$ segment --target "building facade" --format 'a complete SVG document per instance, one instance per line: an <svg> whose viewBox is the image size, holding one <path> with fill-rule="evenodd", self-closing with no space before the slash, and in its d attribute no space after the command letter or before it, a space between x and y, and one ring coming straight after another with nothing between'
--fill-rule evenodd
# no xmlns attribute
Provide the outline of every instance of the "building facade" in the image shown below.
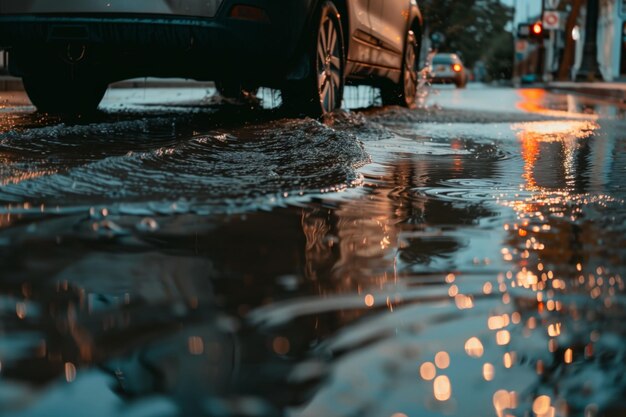
<svg viewBox="0 0 626 417"><path fill-rule="evenodd" d="M626 79L626 0L598 0L600 6L598 23L597 44L597 57L600 70L602 76L605 81L614 81L622 79ZM579 69L582 60L585 26L585 18L586 12L584 9L579 18L579 26L581 29L581 37L576 46L576 57L574 73Z"/></svg>

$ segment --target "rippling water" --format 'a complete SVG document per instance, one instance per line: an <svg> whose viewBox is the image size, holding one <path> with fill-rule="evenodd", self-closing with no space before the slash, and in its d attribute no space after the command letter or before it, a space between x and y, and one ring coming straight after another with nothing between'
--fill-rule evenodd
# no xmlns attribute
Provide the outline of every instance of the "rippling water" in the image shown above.
<svg viewBox="0 0 626 417"><path fill-rule="evenodd" d="M326 121L283 119L274 113L213 107L177 112L109 112L100 120L68 125L23 114L7 119L0 135L0 200L3 206L0 218L0 407L3 415L252 416L527 416L617 416L626 413L624 298L626 138L620 118L568 112L558 95L553 97L555 115L492 114L477 125L469 114L428 108L414 113L392 108L338 114Z"/></svg>

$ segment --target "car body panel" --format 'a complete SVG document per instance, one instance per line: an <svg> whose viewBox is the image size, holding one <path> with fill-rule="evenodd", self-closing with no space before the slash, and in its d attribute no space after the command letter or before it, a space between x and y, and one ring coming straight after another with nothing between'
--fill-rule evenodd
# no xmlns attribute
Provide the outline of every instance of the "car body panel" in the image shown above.
<svg viewBox="0 0 626 417"><path fill-rule="evenodd" d="M370 33L371 28L369 12L368 11L369 0L354 0L348 3L349 24L348 33L346 33L348 39L353 39L356 32L357 33ZM351 61L362 62L368 63L371 62L371 48L365 44L356 42L352 42L348 50L347 60Z"/></svg>
<svg viewBox="0 0 626 417"><path fill-rule="evenodd" d="M223 0L94 0L5 0L0 3L0 14L46 14L53 13L57 14L108 13L139 14L158 14L203 17L212 17L216 14Z"/></svg>
<svg viewBox="0 0 626 417"><path fill-rule="evenodd" d="M377 39L377 47L373 53L375 64L387 68L400 68L402 64L402 58L409 17L409 0L399 0L391 2L384 0L370 0L370 12L373 31Z"/></svg>

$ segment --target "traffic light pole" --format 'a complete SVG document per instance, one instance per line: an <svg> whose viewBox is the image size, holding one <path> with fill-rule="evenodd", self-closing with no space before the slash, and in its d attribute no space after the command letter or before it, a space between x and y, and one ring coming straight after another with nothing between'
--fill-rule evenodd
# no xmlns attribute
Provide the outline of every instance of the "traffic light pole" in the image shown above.
<svg viewBox="0 0 626 417"><path fill-rule="evenodd" d="M541 0L541 13L540 17L542 30L540 42L538 46L537 73L541 81L545 82L547 77L546 70L547 67L546 62L546 58L545 35L543 27L543 22L545 11L545 0Z"/></svg>
<svg viewBox="0 0 626 417"><path fill-rule="evenodd" d="M544 71L545 67L545 61L546 57L544 41L542 40L540 45L538 47L537 69L536 72L539 76L540 77L540 81L545 81L545 75Z"/></svg>
<svg viewBox="0 0 626 417"><path fill-rule="evenodd" d="M543 15L546 9L546 0L541 0L541 17L540 15L541 23L541 42L538 49L539 55L537 58L537 73L541 79L542 82L545 81L546 55L546 41L544 37L543 26Z"/></svg>
<svg viewBox="0 0 626 417"><path fill-rule="evenodd" d="M581 66L576 76L576 81L602 81L602 76L600 72L597 57L597 28L599 12L599 5L598 0L587 0L587 6L585 28L584 34L585 38L583 49L583 54Z"/></svg>

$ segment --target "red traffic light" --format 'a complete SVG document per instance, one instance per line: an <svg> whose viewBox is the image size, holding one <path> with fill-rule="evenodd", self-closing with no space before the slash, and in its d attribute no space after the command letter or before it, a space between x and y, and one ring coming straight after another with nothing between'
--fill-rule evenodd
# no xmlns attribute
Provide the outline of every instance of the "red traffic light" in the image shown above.
<svg viewBox="0 0 626 417"><path fill-rule="evenodd" d="M537 21L533 23L520 23L518 26L517 35L517 39L529 39L530 41L535 43L540 42L547 37L547 33L544 29L542 21Z"/></svg>

